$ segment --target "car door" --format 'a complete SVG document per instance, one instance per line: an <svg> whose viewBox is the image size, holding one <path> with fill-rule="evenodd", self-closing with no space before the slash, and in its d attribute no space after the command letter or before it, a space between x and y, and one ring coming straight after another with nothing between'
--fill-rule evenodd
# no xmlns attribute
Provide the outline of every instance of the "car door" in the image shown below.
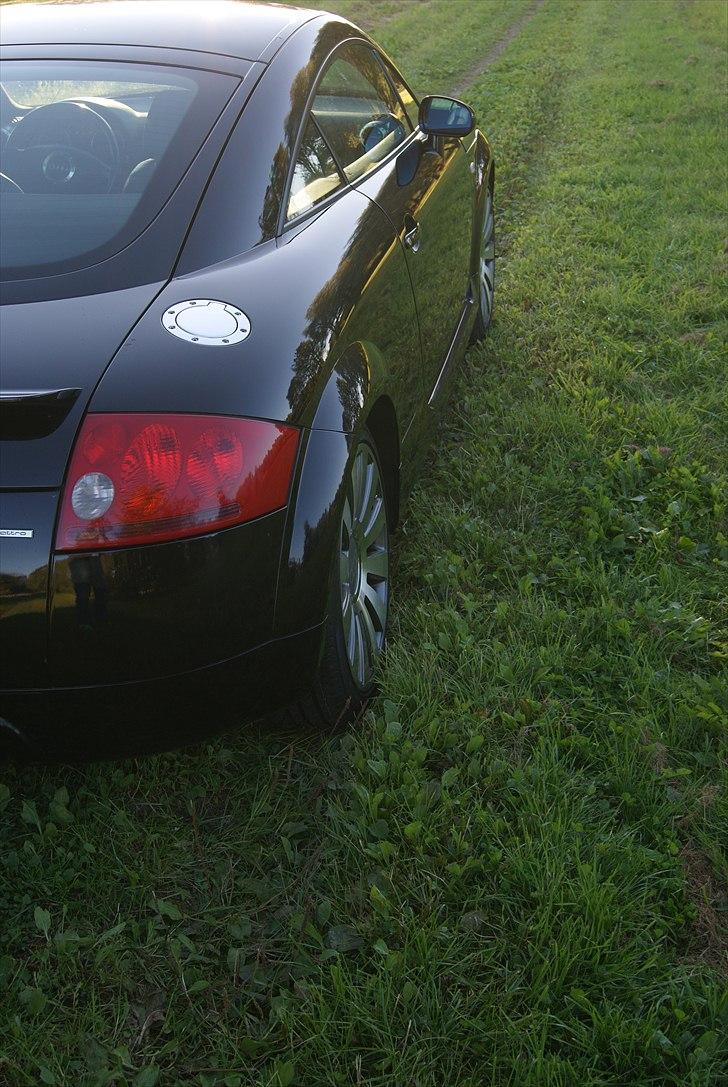
<svg viewBox="0 0 728 1087"><path fill-rule="evenodd" d="M337 270L309 310L309 326L322 321L330 341L331 310L343 316L335 344L340 352L355 342L373 348L386 362L403 440L423 400L422 352L414 293L404 251L390 217L357 184L412 134L412 127L400 103L390 112L393 100L380 67L370 51L367 65L355 66L348 61L349 43L335 53L323 70L301 130L285 202L285 227L281 241L297 250L304 243L319 253L336 253ZM300 244L296 239L298 221L305 222L319 206L323 212L302 231ZM389 93L384 100L374 79ZM347 224L352 222L353 229L349 235Z"/></svg>
<svg viewBox="0 0 728 1087"><path fill-rule="evenodd" d="M475 182L468 156L460 140L440 137L426 138L416 130L381 167L363 181L362 190L386 212L398 233L404 249L414 288L422 339L423 367L427 398L434 389L468 302ZM400 102L409 121L417 129L417 104L401 77L376 51L372 51L383 73L390 94ZM361 53L369 48L362 42L351 48Z"/></svg>

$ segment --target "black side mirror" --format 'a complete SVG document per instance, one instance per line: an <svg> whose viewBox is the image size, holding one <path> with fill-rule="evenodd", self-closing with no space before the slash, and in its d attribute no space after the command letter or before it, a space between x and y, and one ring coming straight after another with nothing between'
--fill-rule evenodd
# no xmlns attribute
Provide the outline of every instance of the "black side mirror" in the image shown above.
<svg viewBox="0 0 728 1087"><path fill-rule="evenodd" d="M421 101L419 108L419 125L422 132L431 135L455 137L462 137L468 135L473 129L475 125L475 118L472 109L464 103L451 98L436 96L426 96Z"/></svg>

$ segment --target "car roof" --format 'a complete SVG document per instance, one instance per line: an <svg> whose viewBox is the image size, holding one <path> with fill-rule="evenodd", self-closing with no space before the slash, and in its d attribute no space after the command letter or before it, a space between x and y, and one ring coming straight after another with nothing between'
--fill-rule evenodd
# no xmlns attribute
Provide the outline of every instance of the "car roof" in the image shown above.
<svg viewBox="0 0 728 1087"><path fill-rule="evenodd" d="M158 47L231 56L252 61L267 61L290 35L303 24L324 13L282 4L251 3L246 0L149 0L113 0L64 2L3 5L1 41L3 45L82 45Z"/></svg>

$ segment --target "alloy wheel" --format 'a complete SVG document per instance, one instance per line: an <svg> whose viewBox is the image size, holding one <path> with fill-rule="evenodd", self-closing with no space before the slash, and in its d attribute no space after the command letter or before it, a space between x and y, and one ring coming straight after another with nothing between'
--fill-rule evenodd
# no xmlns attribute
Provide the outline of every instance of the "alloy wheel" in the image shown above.
<svg viewBox="0 0 728 1087"><path fill-rule="evenodd" d="M342 515L340 542L340 583L344 644L353 679L359 689L366 690L373 681L376 667L384 647L389 597L389 540L386 504L383 482L373 449L367 442L360 442L354 457Z"/></svg>
<svg viewBox="0 0 728 1087"><path fill-rule="evenodd" d="M489 325L492 313L494 295L495 259L495 239L494 216L492 193L489 191L486 199L486 203L481 241L479 264L479 279L481 316L484 328Z"/></svg>

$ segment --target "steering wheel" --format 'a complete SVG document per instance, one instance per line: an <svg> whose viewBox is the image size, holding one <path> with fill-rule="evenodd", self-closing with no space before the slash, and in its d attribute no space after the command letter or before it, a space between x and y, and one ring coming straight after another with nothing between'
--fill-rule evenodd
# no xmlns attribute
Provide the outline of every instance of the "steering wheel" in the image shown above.
<svg viewBox="0 0 728 1087"><path fill-rule="evenodd" d="M23 191L33 193L62 192L102 194L109 192L118 169L120 158L119 144L109 122L86 103L68 100L35 107L12 127L4 148L5 171ZM77 130L86 147L78 146L70 133Z"/></svg>

